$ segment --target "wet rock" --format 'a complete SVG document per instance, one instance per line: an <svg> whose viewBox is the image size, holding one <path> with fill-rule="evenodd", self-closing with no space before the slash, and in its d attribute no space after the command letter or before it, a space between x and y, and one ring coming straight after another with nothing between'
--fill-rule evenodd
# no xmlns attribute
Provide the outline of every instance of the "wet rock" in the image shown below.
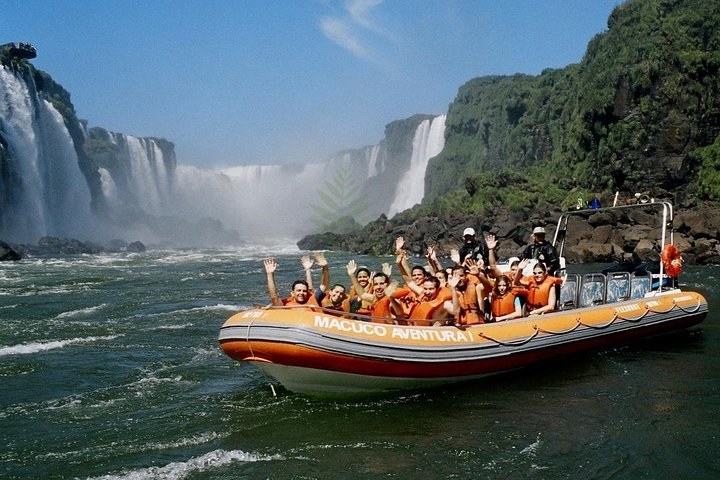
<svg viewBox="0 0 720 480"><path fill-rule="evenodd" d="M22 255L11 247L10 245L0 240L0 261L16 261L21 259Z"/></svg>
<svg viewBox="0 0 720 480"><path fill-rule="evenodd" d="M143 243L139 241L136 241L129 244L128 244L127 248L127 252L136 253L146 252L146 248Z"/></svg>

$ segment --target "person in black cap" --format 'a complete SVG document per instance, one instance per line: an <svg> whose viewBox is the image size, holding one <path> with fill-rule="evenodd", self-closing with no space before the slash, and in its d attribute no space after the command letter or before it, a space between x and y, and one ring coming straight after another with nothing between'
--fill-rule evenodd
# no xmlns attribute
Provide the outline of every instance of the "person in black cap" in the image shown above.
<svg viewBox="0 0 720 480"><path fill-rule="evenodd" d="M546 230L539 226L534 228L532 235L533 243L526 248L522 256L523 259L534 259L542 262L547 268L548 274L554 276L560 267L560 261L556 250L553 245L545 240Z"/></svg>

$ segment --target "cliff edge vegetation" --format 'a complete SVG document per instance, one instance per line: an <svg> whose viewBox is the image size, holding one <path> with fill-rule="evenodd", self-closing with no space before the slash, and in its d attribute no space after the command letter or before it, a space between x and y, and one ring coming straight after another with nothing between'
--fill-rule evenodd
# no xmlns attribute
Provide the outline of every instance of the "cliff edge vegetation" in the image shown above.
<svg viewBox="0 0 720 480"><path fill-rule="evenodd" d="M442 153L430 160L425 177L425 196L423 204L389 219L381 218L359 233L363 240L333 236L333 246L363 253L389 253L392 235L405 232L412 249L418 254L428 239L417 230L439 232L441 245L448 227L457 228L464 224L479 226L517 222L517 228L502 232L521 245L531 222L549 224L549 219L531 213L545 211L558 213L598 195L605 205L612 204L616 191L621 199L632 199L636 193L672 201L681 210L701 210L707 215L717 214L720 197L720 26L720 2L713 0L630 0L616 7L608 18L607 30L596 35L589 43L581 62L561 69L548 69L537 75L486 76L472 79L460 88L446 118L446 142ZM709 239L707 258L715 264L720 251L717 240ZM305 239L300 245L323 246L322 236ZM691 240L686 247L695 248Z"/></svg>
<svg viewBox="0 0 720 480"><path fill-rule="evenodd" d="M547 69L537 76L520 75L475 78L462 86L450 107L446 123L446 144L442 153L430 161L426 174L426 204L449 194L456 197L450 204L469 203L476 208L502 203L513 209L545 202L566 207L576 202L577 196L599 193L669 192L678 203L693 205L699 202L720 200L720 181L711 175L717 164L717 149L706 150L720 135L720 3L712 0L631 0L615 8L608 20L608 30L593 37L581 62L562 69ZM468 197L458 196L456 190L465 190Z"/></svg>

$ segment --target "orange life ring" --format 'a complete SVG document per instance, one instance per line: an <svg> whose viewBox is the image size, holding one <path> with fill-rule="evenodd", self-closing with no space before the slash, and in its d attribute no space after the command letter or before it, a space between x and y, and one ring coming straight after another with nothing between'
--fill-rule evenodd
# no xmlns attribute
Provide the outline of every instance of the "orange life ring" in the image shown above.
<svg viewBox="0 0 720 480"><path fill-rule="evenodd" d="M664 248L661 255L661 258L665 272L669 277L677 277L681 273L683 264L682 265L683 260L677 248L673 244L667 244Z"/></svg>

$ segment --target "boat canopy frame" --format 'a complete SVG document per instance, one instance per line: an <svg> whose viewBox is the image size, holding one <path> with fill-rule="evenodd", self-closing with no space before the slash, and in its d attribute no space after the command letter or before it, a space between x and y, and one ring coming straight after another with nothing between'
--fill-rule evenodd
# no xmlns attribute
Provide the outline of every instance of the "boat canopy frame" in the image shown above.
<svg viewBox="0 0 720 480"><path fill-rule="evenodd" d="M652 201L650 202L641 202L633 204L593 209L587 209L571 210L562 214L558 220L553 240L553 245L556 249L560 258L563 258L563 254L568 226L568 223L571 217L580 217L584 216L588 217L597 213L608 213L621 212L627 210L645 210L656 209L661 216L661 224L659 225L661 233L660 244L660 252L662 252L667 244L674 244L673 215L673 205L668 201ZM663 261L659 261L660 266L659 277L662 280L665 276ZM663 282L659 281L658 292L662 292Z"/></svg>

